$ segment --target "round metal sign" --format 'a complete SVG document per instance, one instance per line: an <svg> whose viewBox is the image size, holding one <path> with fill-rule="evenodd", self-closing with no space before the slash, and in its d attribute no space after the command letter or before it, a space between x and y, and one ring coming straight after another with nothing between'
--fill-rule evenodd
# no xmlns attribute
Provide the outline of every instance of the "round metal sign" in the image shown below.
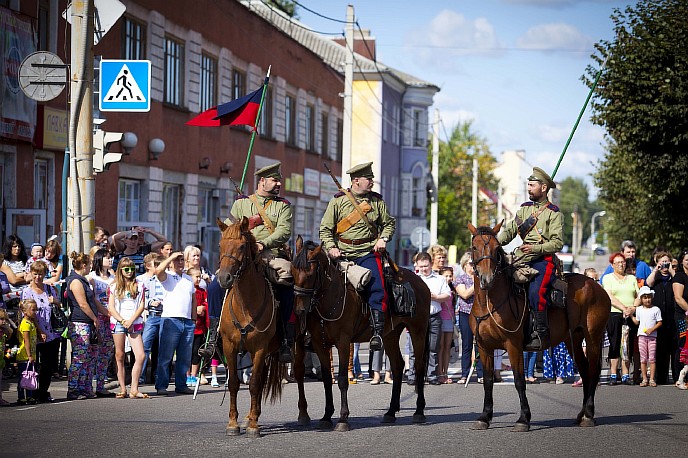
<svg viewBox="0 0 688 458"><path fill-rule="evenodd" d="M412 230L411 235L411 242L417 249L422 250L430 246L430 239L431 235L429 230L426 227L418 226Z"/></svg>
<svg viewBox="0 0 688 458"><path fill-rule="evenodd" d="M43 51L39 51L31 54L25 58L20 67L19 72L19 81L20 87L26 96L34 100L42 102L48 101L57 97L65 88L67 81L67 67L58 56L52 53Z"/></svg>

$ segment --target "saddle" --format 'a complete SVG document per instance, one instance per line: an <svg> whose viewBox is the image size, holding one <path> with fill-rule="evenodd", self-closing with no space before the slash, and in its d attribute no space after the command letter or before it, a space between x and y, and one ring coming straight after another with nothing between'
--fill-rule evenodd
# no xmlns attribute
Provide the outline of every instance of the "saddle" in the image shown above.
<svg viewBox="0 0 688 458"><path fill-rule="evenodd" d="M568 283L565 278L562 261L553 253L553 262L555 266L555 278L552 282L547 302L548 308L565 308ZM507 260L513 281L527 291L527 286L538 273L537 270L524 263L514 262L514 256L508 253Z"/></svg>
<svg viewBox="0 0 688 458"><path fill-rule="evenodd" d="M414 316L416 312L416 299L415 292L412 285L407 281L403 281L400 275L396 275L391 265L386 264L383 269L385 284L389 298L393 298L390 305L390 313L397 316L408 317Z"/></svg>

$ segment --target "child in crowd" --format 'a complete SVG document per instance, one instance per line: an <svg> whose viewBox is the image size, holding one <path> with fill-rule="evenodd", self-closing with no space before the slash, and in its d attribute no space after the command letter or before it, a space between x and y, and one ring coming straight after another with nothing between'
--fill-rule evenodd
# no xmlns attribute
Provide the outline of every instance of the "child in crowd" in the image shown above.
<svg viewBox="0 0 688 458"><path fill-rule="evenodd" d="M453 290L454 277L452 268L444 266L439 268L439 273L444 276L452 293L449 299L442 303L442 308L440 314L442 320L439 352L439 368L438 379L441 383L448 384L453 383L453 380L449 377L448 373L451 351L451 345L454 335L455 309L455 304L456 294Z"/></svg>
<svg viewBox="0 0 688 458"><path fill-rule="evenodd" d="M137 281L143 285L145 293L145 304L147 312L144 329L142 337L145 355L142 371L139 383L144 384L150 356L154 348L158 346L161 324L161 316L163 308L163 300L165 296L165 291L155 275L155 271L163 258L157 253L152 252L147 254L144 258L144 265L146 269L146 273L137 276ZM154 369L151 369L152 377L154 378ZM155 363L151 366L155 368Z"/></svg>
<svg viewBox="0 0 688 458"><path fill-rule="evenodd" d="M144 310L144 292L136 280L136 265L129 257L122 257L118 265L114 282L110 285L108 305L107 309L110 315L110 326L115 344L115 357L117 365L117 376L120 387L120 392L116 394L117 399L126 398L125 369L124 365L125 351L125 341L128 336L135 357L135 361L132 371L131 387L129 397L139 399L150 398L147 394L139 392L139 380L145 356L141 335L144 325L141 316Z"/></svg>
<svg viewBox="0 0 688 458"><path fill-rule="evenodd" d="M598 280L598 275L596 269L592 267L591 267L584 269L584 275L595 280Z"/></svg>
<svg viewBox="0 0 688 458"><path fill-rule="evenodd" d="M638 296L642 307L636 307L635 316L631 317L633 321L638 326L638 347L640 356L642 381L639 386L644 387L648 386L647 373L647 365L649 360L650 368L650 375L649 386L653 387L657 386L655 379L655 361L657 330L662 324L662 318L660 309L656 306L652 306L652 300L655 292L647 286L644 286L639 289Z"/></svg>
<svg viewBox="0 0 688 458"><path fill-rule="evenodd" d="M5 360L6 342L11 337L12 333L9 323L9 317L6 310L0 307L0 407L10 406L10 403L2 398L2 373L5 367Z"/></svg>
<svg viewBox="0 0 688 458"><path fill-rule="evenodd" d="M36 357L37 341L38 337L37 314L38 307L36 301L32 299L25 299L20 302L20 307L23 317L18 329L19 349L17 356L18 370L20 374L25 371L29 363L35 367ZM36 400L33 397L33 391L22 388L18 382L17 387L19 405L36 404Z"/></svg>
<svg viewBox="0 0 688 458"><path fill-rule="evenodd" d="M196 325L194 332L194 337L192 351L192 362L190 374L187 374L187 386L193 387L199 382L198 373L201 360L198 350L204 342L205 336L210 325L209 316L207 312L208 308L207 291L200 286L202 278L201 270L197 268L189 268L186 273L193 279L196 293L197 310ZM199 380L202 385L208 384L207 380L202 373Z"/></svg>
<svg viewBox="0 0 688 458"><path fill-rule="evenodd" d="M30 273L30 268L33 263L38 260L42 259L44 256L44 247L39 243L32 243L30 250L31 257L27 260L25 268L25 273Z"/></svg>
<svg viewBox="0 0 688 458"><path fill-rule="evenodd" d="M684 365L682 369L679 374L678 381L677 379L676 385L680 390L684 390L688 389L688 387L685 382L688 375L688 338L684 347L680 351L680 356L679 361ZM688 316L688 312L686 312L687 317Z"/></svg>

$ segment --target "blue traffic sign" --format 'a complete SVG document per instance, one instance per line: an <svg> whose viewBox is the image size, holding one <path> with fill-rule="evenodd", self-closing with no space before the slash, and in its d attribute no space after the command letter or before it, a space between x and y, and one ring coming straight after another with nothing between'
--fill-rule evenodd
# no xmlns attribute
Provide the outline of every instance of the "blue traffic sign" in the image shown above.
<svg viewBox="0 0 688 458"><path fill-rule="evenodd" d="M147 60L102 60L100 66L100 88L99 107L101 111L140 112L150 112L151 62Z"/></svg>

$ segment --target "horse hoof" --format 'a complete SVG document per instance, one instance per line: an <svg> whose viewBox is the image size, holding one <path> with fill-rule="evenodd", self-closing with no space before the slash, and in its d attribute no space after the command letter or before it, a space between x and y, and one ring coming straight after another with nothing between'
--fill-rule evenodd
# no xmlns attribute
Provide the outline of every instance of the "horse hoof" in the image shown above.
<svg viewBox="0 0 688 458"><path fill-rule="evenodd" d="M227 427L226 430L226 436L239 436L241 433L241 431L239 427Z"/></svg>
<svg viewBox="0 0 688 458"><path fill-rule="evenodd" d="M487 430L489 427L489 423L481 420L477 420L474 424L472 429L477 430Z"/></svg>
<svg viewBox="0 0 688 458"><path fill-rule="evenodd" d="M530 424L522 423L516 423L513 428L512 431L515 432L528 432L530 428L529 425Z"/></svg>
<svg viewBox="0 0 688 458"><path fill-rule="evenodd" d="M318 423L317 428L321 430L329 430L333 428L333 423L330 421L324 420L320 420Z"/></svg>
<svg viewBox="0 0 688 458"><path fill-rule="evenodd" d="M311 420L309 416L307 415L303 416L299 416L298 420L297 421L298 426L302 426L300 427L306 426L310 426Z"/></svg>
<svg viewBox="0 0 688 458"><path fill-rule="evenodd" d="M383 416L382 423L387 424L395 423L396 421L396 417L393 415L386 414Z"/></svg>
<svg viewBox="0 0 688 458"><path fill-rule="evenodd" d="M414 414L412 418L412 423L417 424L424 423L426 422L426 418L424 414Z"/></svg>
<svg viewBox="0 0 688 458"><path fill-rule="evenodd" d="M336 425L335 430L337 432L346 432L350 431L350 427L349 423L345 422L340 422Z"/></svg>
<svg viewBox="0 0 688 458"><path fill-rule="evenodd" d="M261 436L260 428L259 427L257 428L248 428L246 429L246 433L247 437L254 438L260 438Z"/></svg>
<svg viewBox="0 0 688 458"><path fill-rule="evenodd" d="M595 420L592 418L584 417L580 420L579 425L579 426L584 427L594 427L595 425Z"/></svg>

